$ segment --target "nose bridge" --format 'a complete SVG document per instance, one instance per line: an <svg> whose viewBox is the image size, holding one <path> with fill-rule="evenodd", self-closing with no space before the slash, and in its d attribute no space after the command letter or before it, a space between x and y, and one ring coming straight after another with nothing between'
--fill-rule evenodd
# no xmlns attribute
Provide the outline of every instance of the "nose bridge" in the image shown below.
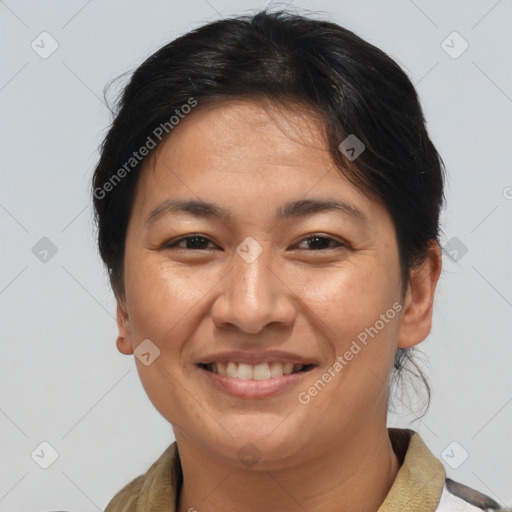
<svg viewBox="0 0 512 512"><path fill-rule="evenodd" d="M212 317L217 324L232 324L249 333L257 333L270 323L276 323L289 324L295 318L295 309L288 290L282 281L275 274L275 265L273 252L269 247L265 247L249 237L237 247L236 253L233 257L233 265L222 291L212 309Z"/></svg>
<svg viewBox="0 0 512 512"><path fill-rule="evenodd" d="M244 302L246 307L257 306L261 307L263 302L268 301L272 301L275 277L272 271L272 257L270 248L263 249L259 244L257 246L249 241L245 245L241 243L237 250L237 256L235 257L234 272L231 285L234 296L238 295L238 300Z"/></svg>

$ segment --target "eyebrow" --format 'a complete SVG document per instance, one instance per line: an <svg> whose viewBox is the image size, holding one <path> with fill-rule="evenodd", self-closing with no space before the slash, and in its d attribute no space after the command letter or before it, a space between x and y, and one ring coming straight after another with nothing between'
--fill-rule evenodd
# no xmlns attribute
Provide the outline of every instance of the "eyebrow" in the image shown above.
<svg viewBox="0 0 512 512"><path fill-rule="evenodd" d="M345 214L364 224L368 224L368 218L360 209L346 202L332 199L303 199L290 202L277 209L275 219L281 221L290 218L297 218L321 212L340 211ZM231 211L213 203L206 202L199 200L179 200L167 199L153 210L148 216L146 220L146 224L152 224L158 219L167 214L178 213L185 213L202 218L217 218L226 221L230 220L232 217Z"/></svg>

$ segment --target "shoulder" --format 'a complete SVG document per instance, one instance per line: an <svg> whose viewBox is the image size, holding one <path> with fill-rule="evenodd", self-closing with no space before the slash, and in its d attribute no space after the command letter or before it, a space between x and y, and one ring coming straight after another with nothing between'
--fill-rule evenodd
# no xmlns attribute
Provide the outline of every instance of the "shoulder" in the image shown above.
<svg viewBox="0 0 512 512"><path fill-rule="evenodd" d="M114 497L110 501L105 510L105 512L135 512L139 495L144 483L145 475L140 475L116 493Z"/></svg>
<svg viewBox="0 0 512 512"><path fill-rule="evenodd" d="M463 484L448 478L442 462L430 451L417 432L407 429L388 428L390 440L401 465L394 482L379 512L391 512L396 510L439 512L512 512L512 509L504 509L492 498Z"/></svg>
<svg viewBox="0 0 512 512"><path fill-rule="evenodd" d="M171 505L175 502L176 493L179 488L182 477L179 455L176 442L173 442L151 466L146 472L133 480L115 494L106 507L105 512L137 512L156 509L161 510L171 510Z"/></svg>
<svg viewBox="0 0 512 512"><path fill-rule="evenodd" d="M499 504L490 497L465 485L446 477L444 486L436 512L507 512L506 509L501 508Z"/></svg>

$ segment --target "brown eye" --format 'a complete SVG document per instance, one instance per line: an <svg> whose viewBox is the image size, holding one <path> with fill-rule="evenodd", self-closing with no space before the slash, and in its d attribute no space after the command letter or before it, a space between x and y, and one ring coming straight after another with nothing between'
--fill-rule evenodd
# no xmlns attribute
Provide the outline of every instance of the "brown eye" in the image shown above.
<svg viewBox="0 0 512 512"><path fill-rule="evenodd" d="M322 236L312 236L306 238L300 242L299 246L305 242L307 243L307 247L301 247L316 251L321 250L330 249L334 249L340 247L346 247L346 245L331 238Z"/></svg>
<svg viewBox="0 0 512 512"><path fill-rule="evenodd" d="M205 250L211 241L203 237L198 235L184 237L173 242L166 244L163 248L175 248L193 250Z"/></svg>

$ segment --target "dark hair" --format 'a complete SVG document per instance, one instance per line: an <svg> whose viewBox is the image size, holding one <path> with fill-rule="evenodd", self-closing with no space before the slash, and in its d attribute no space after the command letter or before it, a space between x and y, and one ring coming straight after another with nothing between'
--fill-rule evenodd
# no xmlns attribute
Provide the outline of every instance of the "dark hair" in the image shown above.
<svg viewBox="0 0 512 512"><path fill-rule="evenodd" d="M93 177L93 196L100 254L107 268L116 298L124 298L123 267L125 240L137 182L145 158L134 158L134 151L147 146L149 140L158 145L173 128L170 115L181 116L185 105L198 104L240 98L267 99L289 105L300 105L318 114L323 121L326 140L333 159L343 174L366 195L382 204L390 213L396 230L404 295L409 283L411 269L425 259L431 240L439 241L439 218L444 199L444 165L428 135L422 110L414 86L398 65L385 53L348 30L331 22L312 19L286 11L270 12L265 10L253 16L244 16L212 22L188 33L167 44L152 55L134 72L117 103L113 122L102 144L101 156ZM430 391L427 381L411 356L416 348L398 349L393 369L394 377L399 378L408 361L426 386L430 403ZM351 134L364 144L364 151L354 160L340 145Z"/></svg>

